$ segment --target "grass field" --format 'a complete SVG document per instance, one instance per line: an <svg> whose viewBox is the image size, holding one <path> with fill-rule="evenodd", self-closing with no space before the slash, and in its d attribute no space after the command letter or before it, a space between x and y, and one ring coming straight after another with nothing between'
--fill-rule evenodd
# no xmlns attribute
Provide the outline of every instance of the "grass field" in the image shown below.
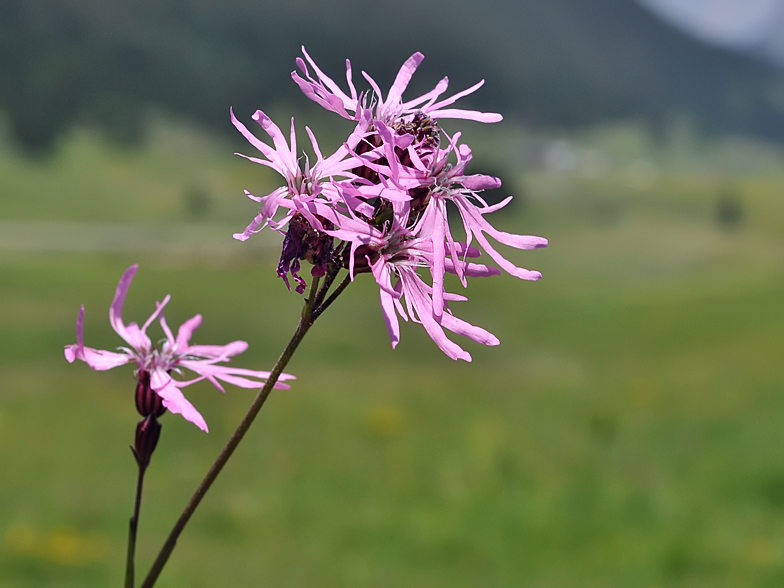
<svg viewBox="0 0 784 588"><path fill-rule="evenodd" d="M158 584L162 587L619 587L779 587L784 579L784 173L712 176L665 168L650 187L628 187L620 173L592 179L530 171L520 178L526 201L495 222L504 229L547 236L549 249L509 255L546 276L535 285L504 276L473 282L455 314L495 332L503 344L493 349L467 344L474 363L453 363L414 325L404 325L399 349L391 351L371 279L358 280L315 326L287 370L298 376L291 391L275 393L246 440L191 521ZM143 320L162 296L172 293L166 319L176 325L199 311L205 319L194 341L215 344L245 338L251 346L236 365L268 370L292 334L302 302L274 276L274 244L263 239L249 248L230 240L255 211L241 191L271 181L259 167L229 158L223 146L182 130L166 132L145 152L121 152L88 133L73 135L53 161L34 163L0 151L0 217L6 229L36 234L40 248L0 248L0 584L1 588L120 586L136 468L129 450L136 421L131 368L99 373L64 361L61 347L74 341L78 305L86 304L86 344L109 350L120 343L106 320L117 280L129 264L142 264L126 303L125 318ZM208 436L172 414L164 416L162 437L148 474L140 526L139 571L144 573L181 509L251 401L251 392L232 388L224 396L206 384L189 388L189 396L211 425ZM717 196L729 185L741 196L738 223L717 222ZM112 236L88 237L88 227L63 222L118 223L110 233L138 235L113 248Z"/></svg>

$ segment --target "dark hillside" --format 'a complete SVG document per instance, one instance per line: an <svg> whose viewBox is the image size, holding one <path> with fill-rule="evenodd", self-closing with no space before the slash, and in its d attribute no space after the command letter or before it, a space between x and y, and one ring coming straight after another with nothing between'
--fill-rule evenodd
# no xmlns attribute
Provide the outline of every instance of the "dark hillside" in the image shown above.
<svg viewBox="0 0 784 588"><path fill-rule="evenodd" d="M219 3L203 0L4 0L0 5L0 109L9 115L12 132L19 142L33 149L46 149L58 133L77 120L99 125L121 141L138 138L144 113L150 106L226 130L229 104L242 112L296 98L296 91L288 76L301 43L306 45L319 62L339 79L344 58L349 56L357 69L371 70L383 86L402 61L416 49L428 56L412 86L431 86L440 75L449 74L456 89L486 77L488 86L470 100L475 107L498 109L537 125L575 126L615 117L640 116L655 124L681 112L691 115L705 131L752 133L784 141L784 80L779 71L761 61L703 45L666 26L632 0L551 0L543 1L399 0L393 4L339 0L328 3L306 0L268 2L229 0Z"/></svg>

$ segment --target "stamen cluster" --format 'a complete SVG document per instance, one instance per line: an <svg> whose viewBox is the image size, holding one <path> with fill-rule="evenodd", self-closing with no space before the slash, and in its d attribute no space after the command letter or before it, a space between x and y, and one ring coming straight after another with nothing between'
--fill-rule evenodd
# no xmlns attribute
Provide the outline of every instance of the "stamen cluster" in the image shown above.
<svg viewBox="0 0 784 588"><path fill-rule="evenodd" d="M472 157L470 147L459 142L461 134L446 135L438 121L449 118L492 123L503 119L499 114L451 108L456 100L479 89L483 81L459 93L439 100L449 84L445 77L430 92L406 102L401 97L424 55L415 52L402 66L386 97L372 78L362 71L372 90L358 94L353 82L351 64L346 60L347 93L321 71L303 48L304 59L297 58L298 69L291 76L308 98L356 125L346 141L331 156L324 158L312 130L305 127L317 160L312 166L307 158L298 158L293 118L288 142L279 127L260 109L252 117L272 140L272 146L260 140L231 113L233 124L263 156L245 158L276 170L287 183L265 196L246 195L262 205L259 213L237 239L244 240L268 226L285 235L278 273L289 287L289 274L296 283L296 292L304 293L307 283L299 274L302 260L312 264L311 276L319 277L344 267L353 279L356 274L372 272L380 289L381 305L393 347L400 341L398 317L421 323L438 347L453 359L471 360L471 355L445 336L444 329L486 345L496 345L500 342L490 333L453 316L449 303L467 298L444 290L444 272L455 273L465 288L467 277L481 277L499 274L501 269L521 279L538 280L542 274L515 266L492 247L486 236L516 249L533 249L547 246L545 238L505 233L492 227L483 216L507 206L512 196L491 207L478 193L501 185L499 178L465 172ZM451 235L446 203L451 202L460 214L466 237L460 242ZM467 261L480 256L480 251L471 245L474 239L498 267Z"/></svg>

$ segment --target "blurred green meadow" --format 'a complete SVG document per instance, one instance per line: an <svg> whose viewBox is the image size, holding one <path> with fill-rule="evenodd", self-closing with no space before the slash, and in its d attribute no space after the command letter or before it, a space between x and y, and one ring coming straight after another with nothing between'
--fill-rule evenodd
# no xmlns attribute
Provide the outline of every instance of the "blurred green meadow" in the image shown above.
<svg viewBox="0 0 784 588"><path fill-rule="evenodd" d="M664 147L651 144L637 127L620 125L553 143L590 161L598 152L612 159L612 166L507 166L504 178L521 198L492 221L501 229L549 237L549 249L506 253L517 263L545 274L538 284L503 276L469 283L469 302L454 304L455 314L496 334L503 344L491 349L465 342L474 363L447 360L417 325L403 324L400 346L391 351L372 278L363 274L317 323L286 370L298 376L290 391L274 392L247 438L197 511L159 581L161 587L311 586L360 587L776 587L784 585L784 157L776 148L738 139L704 145L676 133ZM136 422L131 367L93 373L85 364L67 365L61 349L74 341L78 305L85 304L85 340L91 346L110 350L121 343L106 319L117 281L129 264L141 263L124 309L125 320L145 320L161 297L172 294L166 317L173 326L200 312L205 318L193 341L219 344L242 338L251 344L237 366L269 370L294 330L302 301L274 276L279 239L262 233L244 245L231 239L257 211L241 190L262 193L276 181L265 169L230 155L239 147L170 121L158 121L145 149L123 149L82 128L68 135L48 161L25 160L7 146L0 148L0 580L1 588L117 586L121 583L136 471L129 447ZM189 497L248 406L254 392L230 387L224 396L204 382L187 390L212 429L207 435L177 416L165 415L161 440L148 472L139 532L138 575L143 575ZM476 130L475 153L482 162L493 158L492 136Z"/></svg>

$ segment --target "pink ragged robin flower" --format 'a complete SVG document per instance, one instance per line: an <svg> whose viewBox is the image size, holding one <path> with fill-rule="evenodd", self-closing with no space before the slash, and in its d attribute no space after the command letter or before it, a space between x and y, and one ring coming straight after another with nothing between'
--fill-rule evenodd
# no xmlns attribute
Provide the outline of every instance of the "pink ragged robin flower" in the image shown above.
<svg viewBox="0 0 784 588"><path fill-rule="evenodd" d="M429 187L426 206L414 232L431 235L433 250L434 313L439 314L440 301L437 294L442 288L444 272L443 261L447 256L451 257L462 283L466 284L459 260L459 253L449 226L446 202L452 202L460 214L468 245L475 239L484 251L507 273L525 280L537 280L541 278L541 272L518 267L504 257L491 245L486 235L507 246L524 250L543 248L548 245L548 240L537 236L512 234L495 229L483 216L501 209L512 200L511 195L496 205L488 205L477 192L500 187L501 183L498 178L479 174L467 175L465 169L471 158L471 150L466 144L457 144L461 134L457 133L450 141L446 149L440 149L432 165L426 168L419 161L420 182ZM452 153L456 154L457 162L453 164L448 161ZM411 164L417 168L417 160Z"/></svg>
<svg viewBox="0 0 784 588"><path fill-rule="evenodd" d="M262 154L262 158L236 154L251 161L275 170L284 178L285 184L266 196L258 197L246 192L249 198L262 204L261 211L242 233L235 233L234 238L244 241L270 224L274 229L281 230L297 212L304 216L313 228L320 229L320 222L312 213L309 204L315 200L334 202L337 197L332 179L354 179L354 175L350 170L361 163L352 153L366 133L369 122L367 118L360 121L345 143L326 159L322 154L317 141L310 129L306 127L317 161L311 166L307 159L303 170L298 154L294 120L292 117L289 143L279 127L262 111L258 110L252 117L272 139L274 147L257 138L231 113L231 120L238 131ZM287 210L285 217L276 222L274 218L279 207Z"/></svg>
<svg viewBox="0 0 784 588"><path fill-rule="evenodd" d="M384 222L382 228L377 228L358 218L345 218L338 224L339 228L328 233L350 244L349 257L349 270L351 274L372 271L380 290L381 307L393 348L398 344L400 335L398 315L407 321L409 317L415 322L421 323L432 340L450 358L471 361L471 355L446 336L445 329L484 345L499 345L499 340L491 333L454 316L448 306L448 301L466 301L466 297L450 293L440 292L441 313L434 313L434 289L426 284L418 273L418 269L433 266L433 252L430 238L414 235L406 226L410 210L407 203L392 203L391 217ZM500 274L499 269L481 264L467 263L461 259L461 271L467 276L484 277ZM457 244L461 257L477 257L480 253L476 249ZM455 266L448 257L441 263L446 271L455 272Z"/></svg>
<svg viewBox="0 0 784 588"><path fill-rule="evenodd" d="M447 108L461 98L474 92L484 84L484 80L467 89L447 98L437 100L448 88L448 78L444 77L430 92L404 102L402 96L416 70L425 57L422 53L416 52L404 63L385 97L375 80L363 71L362 74L373 89L374 95L371 99L369 108L372 112L372 118L391 125L400 120L409 118L420 112L435 120L447 118L472 120L488 123L500 122L503 117L497 113L484 113L470 110ZM297 65L305 77L300 76L296 71L292 72L292 77L306 96L326 109L334 112L347 119L359 120L366 109L367 97L362 94L358 94L352 80L352 71L350 61L346 59L346 76L349 88L349 95L342 91L339 86L318 67L302 46L302 51L308 63L314 68L316 77L312 77L304 60L297 58Z"/></svg>
<svg viewBox="0 0 784 588"><path fill-rule="evenodd" d="M452 235L447 214L447 202L452 202L460 213L466 241L469 246L475 239L484 251L505 271L521 279L536 280L541 278L540 272L517 267L498 252L488 240L487 235L504 245L523 250L547 247L547 239L535 236L510 234L496 229L483 217L504 207L512 200L511 196L493 206L488 205L479 194L482 190L501 187L499 178L480 174L466 174L466 168L471 159L471 150L466 144L459 144L460 133L455 134L444 149L427 143L423 152L423 142L414 139L424 133L413 127L402 133L376 120L375 128L381 141L380 158L364 165L374 170L386 190L378 195L387 200L397 192L396 200L405 201L402 195L407 195L411 211L407 222L412 234L431 243L432 261L430 268L433 279L433 313L437 318L441 316L444 305L442 298L446 258L451 258L453 270L465 288L464 262L460 252L465 250ZM419 122L428 128L432 121L422 118ZM455 164L450 161L453 155L456 159Z"/></svg>
<svg viewBox="0 0 784 588"><path fill-rule="evenodd" d="M181 389L205 378L223 392L221 381L245 388L260 388L270 372L218 365L245 351L249 345L244 341L235 341L226 345L190 345L190 338L201 323L201 315L196 315L183 323L175 337L163 316L163 310L171 297L167 295L162 303L156 303L156 309L140 328L136 323L124 324L121 315L127 292L139 265L132 265L123 275L119 283L109 312L110 322L114 330L128 345L115 352L84 347L83 336L84 306L80 309L77 321L77 343L65 347L65 357L71 363L77 359L84 361L94 370L106 370L128 363L134 363L136 367L137 387L136 401L139 412L145 417L152 415L159 416L167 409L182 416L206 432L208 428L202 416L182 394ZM157 318L166 337L159 346L154 346L145 331ZM171 374L182 374L183 369L197 373L198 377L184 381L173 378ZM289 380L295 377L284 373L279 380ZM288 388L287 384L277 383L276 388Z"/></svg>

